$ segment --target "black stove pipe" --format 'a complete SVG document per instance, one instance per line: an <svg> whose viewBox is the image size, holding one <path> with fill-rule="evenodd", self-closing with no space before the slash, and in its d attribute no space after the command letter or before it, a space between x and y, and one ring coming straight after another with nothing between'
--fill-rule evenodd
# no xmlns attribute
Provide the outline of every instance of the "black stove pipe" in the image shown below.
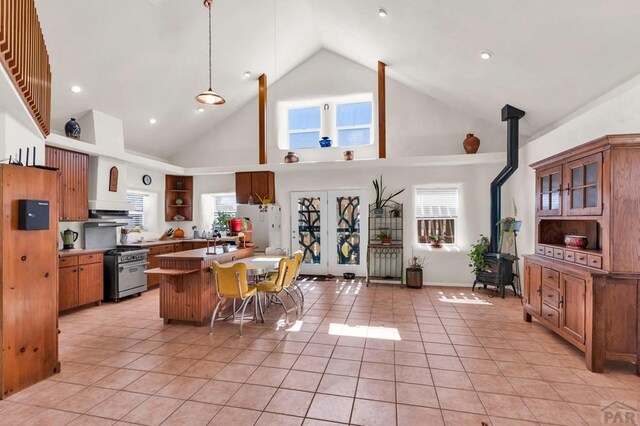
<svg viewBox="0 0 640 426"><path fill-rule="evenodd" d="M491 184L491 238L490 253L497 253L499 240L497 223L501 220L501 187L516 170L518 166L519 142L519 120L525 115L524 111L507 104L502 108L501 112L502 120L507 122L507 163Z"/></svg>

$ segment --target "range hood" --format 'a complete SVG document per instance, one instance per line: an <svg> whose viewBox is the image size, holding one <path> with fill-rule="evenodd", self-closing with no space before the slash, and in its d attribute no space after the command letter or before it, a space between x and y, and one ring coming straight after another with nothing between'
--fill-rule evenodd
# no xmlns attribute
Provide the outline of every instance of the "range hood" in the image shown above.
<svg viewBox="0 0 640 426"><path fill-rule="evenodd" d="M89 212L89 217L101 219L123 218L129 216L129 211L134 209L133 205L127 201L126 195L127 185L127 168L126 163L106 156L94 157L89 158L89 186L88 190L89 200L88 206ZM124 140L122 120L98 111L92 110L78 120L83 127L83 136L87 142L105 148L112 152L124 152Z"/></svg>
<svg viewBox="0 0 640 426"><path fill-rule="evenodd" d="M129 216L129 211L134 209L133 205L127 201L126 195L127 173L127 169L126 164L117 160L106 157L90 157L89 164L89 217L103 219L120 218Z"/></svg>

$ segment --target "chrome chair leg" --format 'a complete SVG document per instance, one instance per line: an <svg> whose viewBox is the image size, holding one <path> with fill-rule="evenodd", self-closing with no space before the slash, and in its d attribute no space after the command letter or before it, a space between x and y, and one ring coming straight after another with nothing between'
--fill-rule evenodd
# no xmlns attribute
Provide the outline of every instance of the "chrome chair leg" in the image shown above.
<svg viewBox="0 0 640 426"><path fill-rule="evenodd" d="M260 302L260 298L259 293L256 293L257 302L259 313L260 311L261 322L264 323L265 323L264 314L261 301Z"/></svg>
<svg viewBox="0 0 640 426"><path fill-rule="evenodd" d="M233 308L232 313L233 311L232 317L233 315L233 321L235 322L236 305L236 300L234 297L233 302Z"/></svg>
<svg viewBox="0 0 640 426"><path fill-rule="evenodd" d="M280 303L285 313L285 323L286 325L290 325L290 323L288 317L288 312L286 306L283 301L279 296L278 294L272 294L272 296L276 298Z"/></svg>
<svg viewBox="0 0 640 426"><path fill-rule="evenodd" d="M290 289L283 289L292 301L294 305L295 311L297 316L299 312L298 309L298 305L296 301L293 296L289 290Z"/></svg>
<svg viewBox="0 0 640 426"><path fill-rule="evenodd" d="M210 327L210 335L213 335L213 327L216 316L220 307L222 303L223 299L221 298L216 305L216 306L212 315L212 317Z"/></svg>
<svg viewBox="0 0 640 426"><path fill-rule="evenodd" d="M247 306L250 299L251 298L248 298L244 300L241 306L242 310L241 316L240 319L240 329L239 333L241 338L243 335L242 330L243 332L243 324L245 312Z"/></svg>

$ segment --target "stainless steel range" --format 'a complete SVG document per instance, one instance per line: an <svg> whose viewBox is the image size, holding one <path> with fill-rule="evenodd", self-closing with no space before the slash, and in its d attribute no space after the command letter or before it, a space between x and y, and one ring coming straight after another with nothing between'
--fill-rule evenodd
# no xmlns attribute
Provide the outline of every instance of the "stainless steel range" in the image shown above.
<svg viewBox="0 0 640 426"><path fill-rule="evenodd" d="M105 299L112 299L117 303L123 297L135 294L139 296L147 290L147 279L144 272L147 268L147 257L149 250L143 249L113 249L104 253Z"/></svg>

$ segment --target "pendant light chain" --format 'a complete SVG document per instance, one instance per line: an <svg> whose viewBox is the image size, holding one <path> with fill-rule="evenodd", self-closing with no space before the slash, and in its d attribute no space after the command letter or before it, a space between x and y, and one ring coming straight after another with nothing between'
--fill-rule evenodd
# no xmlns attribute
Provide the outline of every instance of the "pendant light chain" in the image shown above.
<svg viewBox="0 0 640 426"><path fill-rule="evenodd" d="M209 19L209 91L213 90L212 89L212 27L211 8L212 4L210 2L208 7Z"/></svg>

